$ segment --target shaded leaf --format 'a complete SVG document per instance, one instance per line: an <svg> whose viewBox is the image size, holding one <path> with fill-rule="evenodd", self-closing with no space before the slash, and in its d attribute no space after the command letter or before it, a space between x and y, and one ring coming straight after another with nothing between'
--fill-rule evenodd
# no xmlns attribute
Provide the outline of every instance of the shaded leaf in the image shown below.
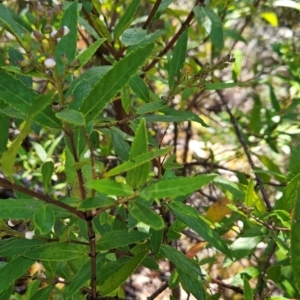
<svg viewBox="0 0 300 300"><path fill-rule="evenodd" d="M53 211L51 207L49 207L49 205L44 204L41 208L37 209L34 215L34 223L36 227L40 230L41 234L46 234L50 232L54 224L55 220L54 212Z"/></svg>
<svg viewBox="0 0 300 300"><path fill-rule="evenodd" d="M149 90L146 84L142 78L138 75L136 75L130 80L129 85L130 87L135 94L144 101L148 103L150 99L149 98L150 95Z"/></svg>
<svg viewBox="0 0 300 300"><path fill-rule="evenodd" d="M50 297L50 295L53 289L53 286L51 285L48 286L40 289L29 299L32 300L40 300L49 299Z"/></svg>
<svg viewBox="0 0 300 300"><path fill-rule="evenodd" d="M146 36L147 32L147 31L141 28L129 28L124 31L121 36L121 41L126 47L138 44L144 40Z"/></svg>
<svg viewBox="0 0 300 300"><path fill-rule="evenodd" d="M56 114L57 118L65 122L79 126L83 126L85 125L85 121L84 117L82 113L74 110L72 109L65 109L57 113Z"/></svg>
<svg viewBox="0 0 300 300"><path fill-rule="evenodd" d="M87 210L97 208L105 207L110 206L116 203L117 202L113 199L108 197L105 195L98 196L97 194L97 196L85 199L82 203L81 201L78 207L78 210Z"/></svg>

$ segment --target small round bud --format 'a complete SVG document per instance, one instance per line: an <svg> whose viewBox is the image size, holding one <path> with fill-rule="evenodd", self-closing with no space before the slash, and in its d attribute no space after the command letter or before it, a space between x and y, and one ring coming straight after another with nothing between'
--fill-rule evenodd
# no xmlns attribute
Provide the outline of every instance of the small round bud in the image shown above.
<svg viewBox="0 0 300 300"><path fill-rule="evenodd" d="M51 68L55 67L56 63L56 62L53 58L49 57L51 58L47 58L44 62L45 67L47 68Z"/></svg>
<svg viewBox="0 0 300 300"><path fill-rule="evenodd" d="M56 33L57 35L57 30L53 29L50 35L51 37L55 38Z"/></svg>
<svg viewBox="0 0 300 300"><path fill-rule="evenodd" d="M11 221L13 220L8 220L7 224L11 227L14 227L16 225Z"/></svg>
<svg viewBox="0 0 300 300"><path fill-rule="evenodd" d="M52 11L54 16L58 15L62 10L62 5L56 5L53 9Z"/></svg>
<svg viewBox="0 0 300 300"><path fill-rule="evenodd" d="M47 33L52 33L53 29L51 24L46 24L44 28L44 32Z"/></svg>
<svg viewBox="0 0 300 300"><path fill-rule="evenodd" d="M34 231L25 231L25 237L26 239L30 239L31 240L32 239L34 235Z"/></svg>

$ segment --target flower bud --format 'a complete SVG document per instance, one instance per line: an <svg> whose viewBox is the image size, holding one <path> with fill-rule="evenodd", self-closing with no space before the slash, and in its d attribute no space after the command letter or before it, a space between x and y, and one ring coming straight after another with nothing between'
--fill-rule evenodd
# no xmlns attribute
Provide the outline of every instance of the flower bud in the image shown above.
<svg viewBox="0 0 300 300"><path fill-rule="evenodd" d="M44 8L39 4L37 4L35 8L35 12L37 15L44 16L46 12Z"/></svg>
<svg viewBox="0 0 300 300"><path fill-rule="evenodd" d="M34 231L25 231L25 237L26 239L30 239L31 240L32 239L34 235Z"/></svg>
<svg viewBox="0 0 300 300"><path fill-rule="evenodd" d="M44 32L47 33L52 33L53 29L51 24L46 24L44 28Z"/></svg>
<svg viewBox="0 0 300 300"><path fill-rule="evenodd" d="M62 5L56 5L53 9L52 11L54 16L58 15L62 10Z"/></svg>
<svg viewBox="0 0 300 300"><path fill-rule="evenodd" d="M53 32L51 34L52 37L56 39L58 39L67 35L70 31L70 29L66 26L61 27L58 31L53 30Z"/></svg>
<svg viewBox="0 0 300 300"><path fill-rule="evenodd" d="M43 34L35 30L33 30L32 34L31 32L31 37L37 41L42 41L45 37Z"/></svg>
<svg viewBox="0 0 300 300"><path fill-rule="evenodd" d="M55 67L56 63L57 62L53 59L55 58L49 57L51 58L47 58L44 62L45 67L47 68L51 68Z"/></svg>

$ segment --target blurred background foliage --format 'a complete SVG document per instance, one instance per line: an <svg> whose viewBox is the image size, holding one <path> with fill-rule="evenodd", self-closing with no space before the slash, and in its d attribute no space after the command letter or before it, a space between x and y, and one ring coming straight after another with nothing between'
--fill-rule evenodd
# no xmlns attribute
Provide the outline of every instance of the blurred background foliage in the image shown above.
<svg viewBox="0 0 300 300"><path fill-rule="evenodd" d="M240 85L222 91L222 98L216 90L203 90L196 87L190 87L175 95L170 95L168 84L168 69L173 47L157 58L156 68L150 68L145 82L150 89L150 98L166 97L171 107L177 110L194 112L209 126L205 127L194 121L148 123L148 130L154 144L175 146L173 158L177 165L171 161L178 175L188 176L192 174L217 173L224 177L224 181L198 191L188 201L209 218L225 238L234 242L232 249L236 251L236 262L224 261L211 249L204 247L201 240L188 229L178 242L181 249L199 261L207 274L209 299L247 299L226 286L243 286L243 277L248 279L252 288L260 289L262 275L268 284L256 299L291 299L300 297L294 281L290 259L290 209L285 210L286 214L275 213L272 225L267 222L269 215L265 216L258 211L248 211L246 206L241 205L239 213L228 211L227 204L239 200L239 194L232 191L234 183L250 186L253 171L260 176L271 206L282 196L288 182L299 170L299 143L300 63L299 59L300 39L300 4L296 1L260 0L205 0L219 17L223 25L224 46L218 49L204 28L194 17L188 29L188 45L183 75L197 74L207 67L216 65L228 54L236 60L224 68L216 68L207 75L211 83L240 82ZM41 185L40 165L50 156L54 160L55 174L52 178L53 191L60 191L65 184L64 155L59 145L62 137L52 130L41 129L37 126L24 142L19 152L16 172L19 180L25 181L27 185L38 189ZM111 32L131 1L114 1L82 0L78 29L78 51L85 50L95 39L94 29L89 25L91 13L100 18ZM161 52L186 20L194 5L193 1L165 1L161 5L148 31L162 36L156 42L157 53ZM126 284L128 293L139 299L145 299L155 291L164 279L163 275L142 268ZM42 20L36 12L36 1L10 0L1 2L14 12L13 18L23 26L30 29L40 27ZM99 130L100 144L95 137L99 167L104 168L114 164L116 143L105 128ZM113 50L101 46L92 60L87 63L81 72L94 66L111 64L126 47L126 36L122 35L119 42L115 41ZM8 61L16 65L22 54L17 48L15 39L1 27L0 52L1 66ZM131 27L138 28L147 18L156 1L142 1ZM24 83L33 86L40 93L54 89L50 83L42 79L30 83L30 77L19 76ZM254 163L254 168L250 164L232 123L238 124L239 132ZM9 133L10 139L17 135L21 121L15 118ZM128 95L137 107L142 103L141 97L128 89ZM105 112L107 119L115 117L113 107L107 107ZM40 3L50 7L62 2L47 0ZM169 299L167 291L154 299ZM15 299L30 299L25 296L15 294ZM257 182L252 184L254 192L259 189ZM59 16L53 20L53 27L60 21ZM59 293L51 299L61 299ZM121 128L129 135L131 130ZM63 5L69 5L68 1L62 1ZM167 266L161 266L168 273ZM248 199L248 204L256 200Z"/></svg>

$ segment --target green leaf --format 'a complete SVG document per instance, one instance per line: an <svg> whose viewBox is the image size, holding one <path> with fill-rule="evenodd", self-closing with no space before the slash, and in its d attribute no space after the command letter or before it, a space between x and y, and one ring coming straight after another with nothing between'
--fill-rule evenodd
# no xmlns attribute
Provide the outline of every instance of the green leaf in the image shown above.
<svg viewBox="0 0 300 300"><path fill-rule="evenodd" d="M294 277L295 283L298 289L299 292L300 290L300 270L298 266L299 266L300 262L300 234L299 236L300 228L300 201L299 197L298 197L295 202L293 217L291 224L292 224L291 235L291 261L292 271L294 275Z"/></svg>
<svg viewBox="0 0 300 300"><path fill-rule="evenodd" d="M6 151L7 150L7 146L9 134L10 121L10 117L5 115L0 112L0 120L1 118L0 127L0 133L1 131L0 140L0 154Z"/></svg>
<svg viewBox="0 0 300 300"><path fill-rule="evenodd" d="M16 279L23 275L34 263L34 261L30 259L23 257L19 257L15 259L14 260L7 263L1 268L0 269L0 279L1 277L0 286L0 292L4 290Z"/></svg>
<svg viewBox="0 0 300 300"><path fill-rule="evenodd" d="M130 53L124 58L117 62L100 80L93 88L89 95L84 99L81 109L81 111L84 115L86 119L87 123L96 117L103 109L124 86L128 83L132 76L134 76L138 70L145 62L147 58L151 53L153 49L154 44L149 44L142 48L139 48L135 51Z"/></svg>
<svg viewBox="0 0 300 300"><path fill-rule="evenodd" d="M247 44L247 42L243 37L237 30L233 29L224 29L223 34L224 32L224 36L227 36L237 41L240 41L246 44Z"/></svg>
<svg viewBox="0 0 300 300"><path fill-rule="evenodd" d="M15 36L23 48L26 48L26 43L24 40L24 33L20 26L15 22L11 15L11 14L10 10L0 3L0 21L5 27L9 31Z"/></svg>
<svg viewBox="0 0 300 300"><path fill-rule="evenodd" d="M54 224L55 218L54 213L51 207L49 207L49 205L44 204L40 209L36 210L35 214L34 215L34 220L35 226L40 230L41 234L46 234L50 232Z"/></svg>
<svg viewBox="0 0 300 300"><path fill-rule="evenodd" d="M142 78L138 75L136 75L130 80L129 85L132 90L137 96L143 100L143 101L148 102L150 101L149 97L150 95L149 90L146 84Z"/></svg>
<svg viewBox="0 0 300 300"><path fill-rule="evenodd" d="M129 204L129 211L132 216L139 222L142 222L149 226L155 230L159 230L163 229L165 225L163 220L161 216L157 214L145 205L144 205L138 201L131 201Z"/></svg>
<svg viewBox="0 0 300 300"><path fill-rule="evenodd" d="M213 180L217 176L214 174L210 174L206 175L202 175L188 178L180 177L173 179L162 180L158 182L152 184L145 188L141 192L141 196L147 200L156 198L175 197L183 195L187 195L198 190L203 186L207 184Z"/></svg>
<svg viewBox="0 0 300 300"><path fill-rule="evenodd" d="M228 257L231 257L231 254L226 244L222 238L201 218L199 212L194 208L186 205L178 201L172 201L168 206L172 212L177 218L199 234L202 238Z"/></svg>
<svg viewBox="0 0 300 300"><path fill-rule="evenodd" d="M119 21L116 25L114 31L114 38L117 39L130 24L133 18L140 3L140 0L132 0L129 5L126 9L124 13L121 17Z"/></svg>
<svg viewBox="0 0 300 300"><path fill-rule="evenodd" d="M80 64L81 65L77 68L81 69L88 61L90 61L95 52L96 52L102 43L107 39L104 38L102 38L98 40L91 45L85 50L76 57L76 60L79 60Z"/></svg>
<svg viewBox="0 0 300 300"><path fill-rule="evenodd" d="M109 195L122 196L130 196L134 194L134 192L132 188L128 185L123 183L108 179L101 179L97 180L91 180L86 183L85 186L89 188L94 189L99 192Z"/></svg>
<svg viewBox="0 0 300 300"><path fill-rule="evenodd" d="M223 82L219 82L221 83L205 83L205 90L219 90L234 87L238 86L242 86L244 84L241 82L227 82L229 83Z"/></svg>
<svg viewBox="0 0 300 300"><path fill-rule="evenodd" d="M240 184L235 183L224 178L220 176L218 176L214 179L214 183L224 191L224 193L227 192L231 193L236 199L243 199L245 196L245 192L246 188Z"/></svg>
<svg viewBox="0 0 300 300"><path fill-rule="evenodd" d="M47 161L42 164L41 169L41 170L43 181L44 190L46 194L48 193L51 186L51 180L54 170L54 164L52 160L51 161Z"/></svg>
<svg viewBox="0 0 300 300"><path fill-rule="evenodd" d="M108 177L109 177L117 175L121 173L126 172L135 168L149 161L150 161L156 157L162 156L166 154L171 151L173 147L166 147L168 148L160 149L155 149L139 155L133 159L122 164L114 168L109 171L103 176Z"/></svg>
<svg viewBox="0 0 300 300"><path fill-rule="evenodd" d="M106 26L99 18L92 14L90 14L91 20L93 24L94 28L100 37L105 38L109 41L107 42L111 42L112 40L110 33L107 28Z"/></svg>
<svg viewBox="0 0 300 300"><path fill-rule="evenodd" d="M129 113L131 109L131 100L129 88L130 87L126 86L121 90L121 97L122 105L126 113L129 114Z"/></svg>
<svg viewBox="0 0 300 300"><path fill-rule="evenodd" d="M13 294L14 287L14 283L11 284L11 285L6 288L6 289L1 292L0 293L0 299L5 300L9 300L11 299L11 295Z"/></svg>
<svg viewBox="0 0 300 300"><path fill-rule="evenodd" d="M236 260L243 258L250 254L257 245L258 243L262 241L264 237L263 237L260 232L258 235L254 236L239 237L230 245L230 249L232 254L233 259Z"/></svg>
<svg viewBox="0 0 300 300"><path fill-rule="evenodd" d="M53 289L53 286L51 285L48 286L40 289L29 299L32 300L40 300L49 299L50 297L50 295Z"/></svg>
<svg viewBox="0 0 300 300"><path fill-rule="evenodd" d="M283 194L281 198L275 202L275 209L278 210L284 210L289 212L293 207L298 200L299 198L299 187L300 173L299 173L291 179L288 184L283 191Z"/></svg>
<svg viewBox="0 0 300 300"><path fill-rule="evenodd" d="M136 269L141 263L149 251L147 250L139 253L135 255L128 261L123 265L123 267L116 272L104 282L105 283L100 286L100 293L103 297L109 294L114 291L124 283L127 279Z"/></svg>
<svg viewBox="0 0 300 300"><path fill-rule="evenodd" d="M107 233L105 233L97 243L97 249L101 251L102 250L109 250L115 248L117 248L129 245L140 241L149 238L149 234L143 232L135 231L137 230L131 231L118 230L116 231L111 231Z"/></svg>
<svg viewBox="0 0 300 300"><path fill-rule="evenodd" d="M65 109L61 111L57 113L56 112L56 117L65 122L79 126L84 126L85 124L85 120L84 115L80 112L76 111L72 109Z"/></svg>
<svg viewBox="0 0 300 300"><path fill-rule="evenodd" d="M67 299L71 298L77 291L79 291L90 278L91 274L91 264L90 260L88 260L77 273L76 273L69 286L65 289L64 294ZM102 255L98 254L96 260L96 268L99 269L102 267L105 261L105 255Z"/></svg>
<svg viewBox="0 0 300 300"><path fill-rule="evenodd" d="M244 290L244 299L247 300L253 300L253 293L249 282L247 278L247 276L243 276Z"/></svg>
<svg viewBox="0 0 300 300"><path fill-rule="evenodd" d="M202 278L202 274L199 266L193 261L189 259L182 253L172 247L168 245L161 245L160 253L174 264L179 275L181 279L192 294L198 299L205 299L205 295L203 287Z"/></svg>
<svg viewBox="0 0 300 300"><path fill-rule="evenodd" d="M248 187L246 193L245 201L245 205L249 207L256 207L258 211L262 214L266 212L267 210L264 202L258 195L255 191L254 188L254 182L253 178L250 178Z"/></svg>
<svg viewBox="0 0 300 300"><path fill-rule="evenodd" d="M206 31L210 36L212 42L220 51L223 47L223 32L222 23L220 19L211 8L203 6L195 6L193 10L195 14L197 21L204 27Z"/></svg>
<svg viewBox="0 0 300 300"><path fill-rule="evenodd" d="M145 119L141 119L139 124L134 138L129 156L130 161L142 153L147 153L148 147L148 139ZM143 186L147 180L150 170L150 162L145 162L145 163L127 172L126 181L133 189L137 189Z"/></svg>
<svg viewBox="0 0 300 300"><path fill-rule="evenodd" d="M65 64L62 59L62 57L64 54L69 63L73 62L75 58L76 54L77 46L77 32L78 10L78 1L76 0L70 4L64 13L60 23L60 28L64 26L68 27L70 31L67 35L62 37L55 48L55 58L58 75L61 76L64 72L65 68Z"/></svg>
<svg viewBox="0 0 300 300"><path fill-rule="evenodd" d="M43 204L43 202L33 199L5 199L7 200L1 202L0 217L0 218L9 219L28 219L32 218L36 210L40 208Z"/></svg>
<svg viewBox="0 0 300 300"><path fill-rule="evenodd" d="M164 101L160 100L161 101L156 101L145 104L137 108L137 114L141 115L156 111L166 106L168 104Z"/></svg>
<svg viewBox="0 0 300 300"><path fill-rule="evenodd" d="M42 240L31 240L24 238L17 239L15 238L8 238L10 239L6 239L0 240L0 255L9 257L10 256L19 255L24 253L28 250L37 246L40 246L46 243Z"/></svg>
<svg viewBox="0 0 300 300"><path fill-rule="evenodd" d="M150 228L150 242L151 248L155 255L157 255L160 249L161 243L162 245L164 231L163 229L161 230L156 230L152 228Z"/></svg>
<svg viewBox="0 0 300 300"><path fill-rule="evenodd" d="M111 141L115 149L116 153L121 159L123 161L125 161L129 159L130 146L128 142L124 140L124 138L117 128L112 128L110 129L111 137Z"/></svg>
<svg viewBox="0 0 300 300"><path fill-rule="evenodd" d="M177 43L174 48L174 52L173 53L172 58L168 65L169 67L168 73L169 77L168 79L169 81L169 87L172 91L175 83L180 79L181 75L181 71L183 68L186 56L187 47L188 35L188 29L186 28L180 36Z"/></svg>
<svg viewBox="0 0 300 300"><path fill-rule="evenodd" d="M96 208L107 207L116 204L116 202L114 199L110 198L105 195L100 195L102 196L97 196L86 199L82 202L81 201L78 207L78 210L88 210Z"/></svg>
<svg viewBox="0 0 300 300"><path fill-rule="evenodd" d="M121 36L120 40L124 45L126 47L138 44L144 40L146 36L147 32L147 31L141 28L128 28L130 29L126 29Z"/></svg>
<svg viewBox="0 0 300 300"><path fill-rule="evenodd" d="M269 86L270 96L272 106L274 110L278 113L279 113L281 109L280 106L279 102L274 91L273 87L269 84L266 84Z"/></svg>
<svg viewBox="0 0 300 300"><path fill-rule="evenodd" d="M37 247L24 253L23 256L36 260L58 261L62 261L74 259L83 256L87 256L88 254L88 247L80 245L69 244L63 243L52 243L39 247Z"/></svg>

